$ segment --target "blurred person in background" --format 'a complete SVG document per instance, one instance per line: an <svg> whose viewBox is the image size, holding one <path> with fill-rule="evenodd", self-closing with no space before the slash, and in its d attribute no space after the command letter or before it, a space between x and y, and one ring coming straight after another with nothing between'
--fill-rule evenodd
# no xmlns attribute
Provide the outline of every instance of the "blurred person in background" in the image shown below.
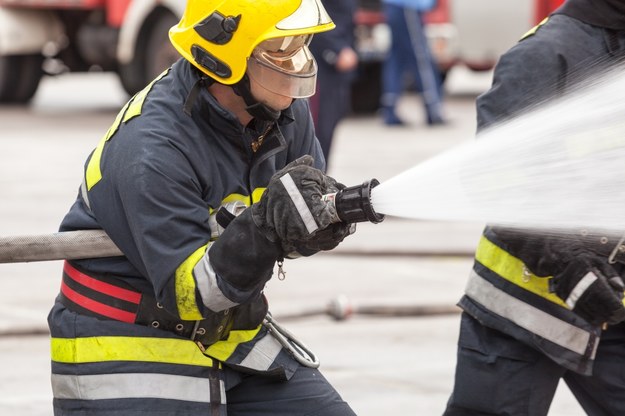
<svg viewBox="0 0 625 416"><path fill-rule="evenodd" d="M623 304L625 267L625 257L621 248L621 235L607 235L587 230L561 235L488 226L485 230L476 251L475 263L460 305L463 311L459 338L454 388L444 416L494 415L547 415L560 380L564 381L587 414L595 416L625 415L625 308ZM572 91L579 82L594 77L604 69L625 64L625 0L568 0L501 57L495 69L492 87L476 100L479 131L511 118L537 104Z"/></svg>
<svg viewBox="0 0 625 416"><path fill-rule="evenodd" d="M321 0L336 26L334 30L315 35L311 42L310 49L318 62L317 90L315 94L310 100L311 110L315 124L316 135L320 143L327 163L329 163L331 146L335 131L339 123L351 110L351 86L358 63L358 56L354 48L354 17L357 7L357 0Z"/></svg>
<svg viewBox="0 0 625 416"><path fill-rule="evenodd" d="M381 108L384 124L392 126L406 124L397 114L397 105L406 87L406 75L410 75L421 93L426 116L426 121L429 126L444 124L445 120L443 108L443 88L441 76L438 66L431 52L425 32L423 14L436 6L436 0L382 0L386 20L391 32L391 42L389 54L383 65Z"/></svg>
<svg viewBox="0 0 625 416"><path fill-rule="evenodd" d="M201 415L350 416L355 414L318 370L315 356L272 320L263 290L277 263L279 276L283 260L334 248L352 231L350 225L332 223L336 209L320 200L321 195L338 190L336 182L323 174L324 159L314 133L307 98L314 94L316 67L308 46L312 35L335 27L318 0L189 0L180 22L170 30L171 42L183 57L128 102L86 162L83 182L76 200L61 223L61 231L103 229L122 252L123 256L65 261L61 291L49 315L54 415Z"/></svg>

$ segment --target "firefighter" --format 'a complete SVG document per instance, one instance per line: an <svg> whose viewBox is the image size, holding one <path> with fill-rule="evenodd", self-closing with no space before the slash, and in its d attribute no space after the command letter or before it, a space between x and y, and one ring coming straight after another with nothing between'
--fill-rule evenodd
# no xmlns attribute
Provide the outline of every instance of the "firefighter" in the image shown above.
<svg viewBox="0 0 625 416"><path fill-rule="evenodd" d="M623 280L625 265L621 235L611 235L584 229L553 233L524 231L498 227L487 227L476 250L475 263L460 305L463 310L458 346L455 385L444 414L448 416L471 415L547 415L560 379L564 380L586 413L590 415L625 415L625 380L622 369L625 364L625 309L623 303ZM492 88L477 99L478 131L523 112L533 105L567 93L579 82L621 63L625 52L625 0L568 0L501 57L495 69Z"/></svg>
<svg viewBox="0 0 625 416"><path fill-rule="evenodd" d="M320 415L355 415L317 369L317 357L271 319L263 290L277 263L280 274L284 259L335 248L353 229L347 224L333 222L334 208L321 201L320 196L343 187L324 173L324 158L314 134L307 99L315 90L316 64L307 46L313 34L329 30L335 26L318 0L189 0L180 22L170 30L170 40L183 57L128 101L86 162L83 181L76 200L61 223L60 230L103 229L125 255L64 262L61 291L48 317L51 334L52 382L55 415Z"/></svg>

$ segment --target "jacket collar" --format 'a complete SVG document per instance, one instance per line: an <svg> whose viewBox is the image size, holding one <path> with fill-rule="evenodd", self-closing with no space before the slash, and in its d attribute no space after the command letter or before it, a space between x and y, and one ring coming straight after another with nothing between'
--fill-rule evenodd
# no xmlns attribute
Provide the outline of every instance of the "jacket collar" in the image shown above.
<svg viewBox="0 0 625 416"><path fill-rule="evenodd" d="M625 31L625 1L621 0L567 0L564 4L557 9L553 14L563 14L574 18L588 24L599 27L609 29L620 31Z"/></svg>

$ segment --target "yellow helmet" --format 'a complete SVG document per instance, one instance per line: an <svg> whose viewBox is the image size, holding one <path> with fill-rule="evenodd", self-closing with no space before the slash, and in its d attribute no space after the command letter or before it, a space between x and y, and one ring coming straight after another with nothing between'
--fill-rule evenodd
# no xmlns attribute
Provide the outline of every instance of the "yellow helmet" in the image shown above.
<svg viewBox="0 0 625 416"><path fill-rule="evenodd" d="M189 0L182 18L178 24L170 29L169 36L172 43L181 55L210 77L224 84L234 84L242 79L247 69L248 59L259 44L270 39L303 35L309 35L333 29L334 24L319 0Z"/></svg>

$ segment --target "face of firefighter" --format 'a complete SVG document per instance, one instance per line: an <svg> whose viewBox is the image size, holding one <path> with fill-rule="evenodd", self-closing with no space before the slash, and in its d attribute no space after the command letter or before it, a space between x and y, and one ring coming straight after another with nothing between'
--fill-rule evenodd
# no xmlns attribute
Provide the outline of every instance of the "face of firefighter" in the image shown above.
<svg viewBox="0 0 625 416"><path fill-rule="evenodd" d="M291 104L294 98L303 98L312 96L315 91L317 65L308 48L312 35L299 35L294 36L267 40L258 45L248 60L247 72L250 80L252 93L257 100L275 110L283 110Z"/></svg>
<svg viewBox="0 0 625 416"><path fill-rule="evenodd" d="M250 86L251 92L255 99L259 102L265 105L274 110L279 111L285 110L287 108L292 104L294 98L276 93L271 91L264 87L258 82L253 79L250 79Z"/></svg>

